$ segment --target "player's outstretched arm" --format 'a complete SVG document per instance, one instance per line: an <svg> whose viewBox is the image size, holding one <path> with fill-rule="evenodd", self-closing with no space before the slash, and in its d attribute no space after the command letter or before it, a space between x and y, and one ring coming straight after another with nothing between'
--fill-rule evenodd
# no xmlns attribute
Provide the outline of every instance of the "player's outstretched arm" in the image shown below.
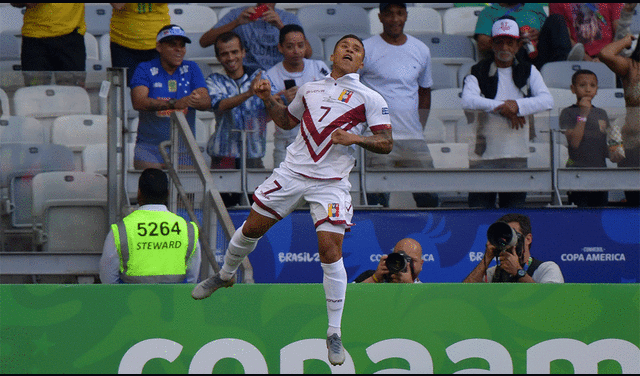
<svg viewBox="0 0 640 376"><path fill-rule="evenodd" d="M263 100L266 109L269 115L276 125L281 128L287 130L292 129L298 124L288 114L287 107L283 104L277 101L271 94L271 87L269 79L261 79L261 73L259 73L254 80L252 84L253 91L259 98Z"/></svg>
<svg viewBox="0 0 640 376"><path fill-rule="evenodd" d="M390 127L387 129L372 131L373 135L371 136L363 136L349 133L339 128L334 131L331 136L333 143L347 146L355 144L369 151L380 154L388 154L391 152L393 145L392 132Z"/></svg>

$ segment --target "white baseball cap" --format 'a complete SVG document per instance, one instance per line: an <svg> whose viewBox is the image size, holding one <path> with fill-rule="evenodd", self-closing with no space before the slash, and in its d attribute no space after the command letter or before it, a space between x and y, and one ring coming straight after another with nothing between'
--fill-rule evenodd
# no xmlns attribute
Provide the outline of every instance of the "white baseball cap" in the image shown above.
<svg viewBox="0 0 640 376"><path fill-rule="evenodd" d="M519 28L517 23L513 20L509 19L500 19L493 23L492 30L492 37L505 36L512 37L518 39L520 38Z"/></svg>
<svg viewBox="0 0 640 376"><path fill-rule="evenodd" d="M162 30L158 32L156 41L159 42L166 38L173 37L182 37L185 41L187 43L191 43L191 40L187 37L185 32L181 27L176 25L172 25L172 27Z"/></svg>

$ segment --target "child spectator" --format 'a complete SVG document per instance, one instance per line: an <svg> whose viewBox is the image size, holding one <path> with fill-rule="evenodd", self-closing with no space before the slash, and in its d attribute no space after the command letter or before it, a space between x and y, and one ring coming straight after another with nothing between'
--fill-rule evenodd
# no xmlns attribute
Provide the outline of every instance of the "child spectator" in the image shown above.
<svg viewBox="0 0 640 376"><path fill-rule="evenodd" d="M607 130L611 127L605 110L594 107L591 102L597 93L598 87L597 75L589 70L578 70L573 74L571 89L577 98L577 103L561 111L559 121L561 129L564 129L568 144L569 158L566 166L579 168L590 167L607 167L605 160L608 156L607 137ZM568 192L569 200L579 207L591 207L606 206L608 202L608 192L604 191L593 192L579 191L579 192ZM611 160L617 159L612 155Z"/></svg>

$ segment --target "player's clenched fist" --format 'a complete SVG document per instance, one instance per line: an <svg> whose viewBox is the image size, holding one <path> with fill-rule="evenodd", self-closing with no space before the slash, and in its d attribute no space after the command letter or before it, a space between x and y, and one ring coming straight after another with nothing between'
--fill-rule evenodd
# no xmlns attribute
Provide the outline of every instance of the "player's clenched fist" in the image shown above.
<svg viewBox="0 0 640 376"><path fill-rule="evenodd" d="M261 72L254 78L251 87L255 95L257 95L260 99L267 100L271 95L271 87L269 79L262 79Z"/></svg>
<svg viewBox="0 0 640 376"><path fill-rule="evenodd" d="M338 144L348 146L356 143L360 141L360 136L350 133L338 127L331 135L331 139L334 144Z"/></svg>

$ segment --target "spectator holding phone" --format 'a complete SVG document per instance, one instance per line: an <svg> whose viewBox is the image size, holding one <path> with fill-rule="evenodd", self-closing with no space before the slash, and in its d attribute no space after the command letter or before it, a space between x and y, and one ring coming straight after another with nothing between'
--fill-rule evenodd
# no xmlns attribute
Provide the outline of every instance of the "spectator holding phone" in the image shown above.
<svg viewBox="0 0 640 376"><path fill-rule="evenodd" d="M289 12L275 8L275 3L257 3L257 6L234 8L221 18L214 27L202 35L200 39L200 46L205 47L212 46L220 34L232 31L239 35L243 42L246 53L244 63L247 68L254 69L260 68L266 71L283 59L282 55L277 48L280 30L287 24L296 24L302 26L297 17ZM305 57L309 58L312 54L312 47L306 41Z"/></svg>
<svg viewBox="0 0 640 376"><path fill-rule="evenodd" d="M329 73L329 69L323 61L305 59L306 39L302 26L294 24L284 25L280 32L278 50L284 56L284 60L274 66L266 72L267 78L271 81L272 94L286 106L290 103L296 95L298 89L302 84L322 79ZM275 126L274 141L275 147L273 155L274 161L274 168L278 167L285 157L286 149L295 139L299 131L299 124L292 129L286 130Z"/></svg>

